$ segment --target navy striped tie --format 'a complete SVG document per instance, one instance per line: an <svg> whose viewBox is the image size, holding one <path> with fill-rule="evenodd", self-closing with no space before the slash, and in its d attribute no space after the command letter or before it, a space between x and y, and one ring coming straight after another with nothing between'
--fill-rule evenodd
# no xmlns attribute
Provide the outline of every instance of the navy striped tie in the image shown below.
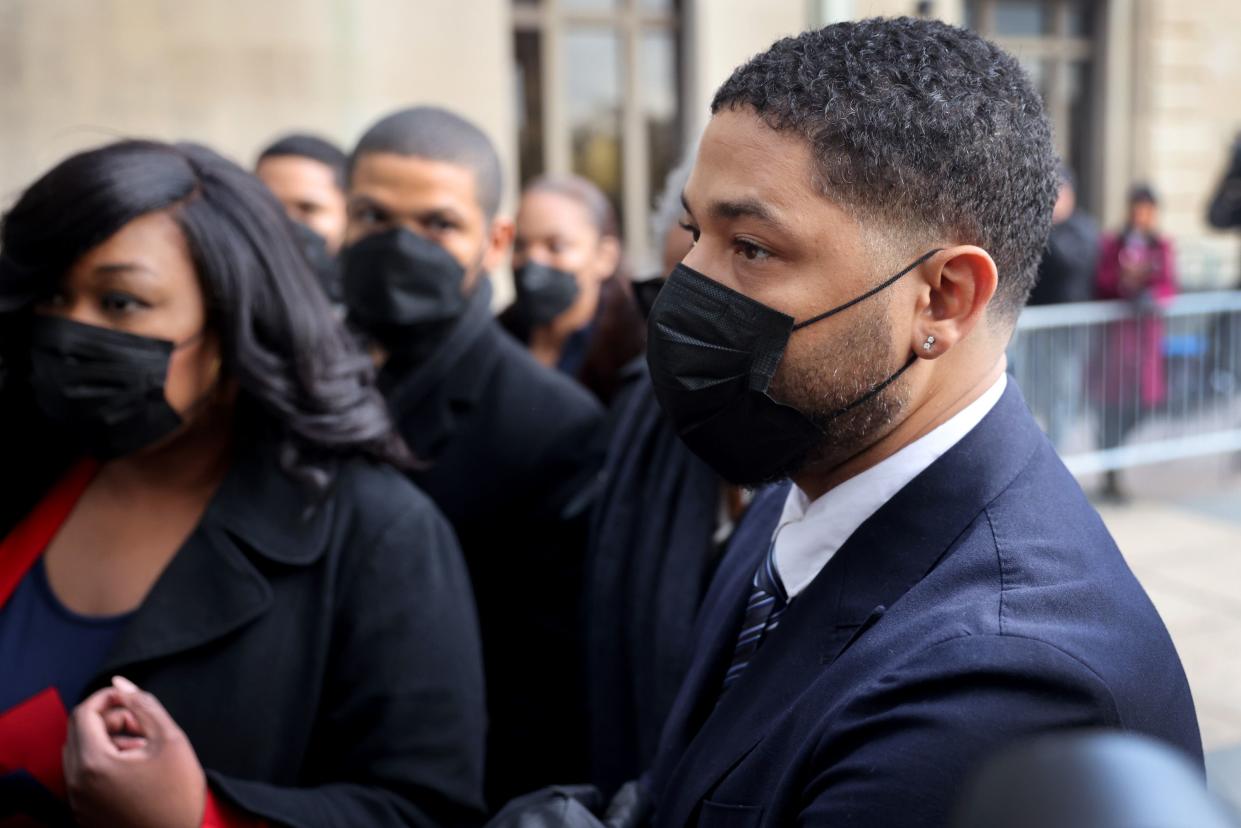
<svg viewBox="0 0 1241 828"><path fill-rule="evenodd" d="M788 598L775 567L773 542L756 571L752 583L752 588L731 663L725 675L721 692L726 691L744 671L766 635L777 627L782 616L789 606Z"/></svg>

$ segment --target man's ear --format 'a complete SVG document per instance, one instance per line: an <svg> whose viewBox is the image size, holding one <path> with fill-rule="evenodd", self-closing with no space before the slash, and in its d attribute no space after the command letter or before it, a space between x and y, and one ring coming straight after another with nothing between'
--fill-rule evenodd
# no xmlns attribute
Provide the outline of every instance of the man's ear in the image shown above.
<svg viewBox="0 0 1241 828"><path fill-rule="evenodd" d="M998 272L992 257L983 249L971 244L943 249L918 270L924 280L919 295L913 332L912 349L919 357L933 359L944 354L972 332L984 317L988 305L997 290Z"/></svg>
<svg viewBox="0 0 1241 828"><path fill-rule="evenodd" d="M491 221L482 262L482 271L487 272L492 272L501 266L506 259L515 237L515 225L512 219L506 217L498 216Z"/></svg>

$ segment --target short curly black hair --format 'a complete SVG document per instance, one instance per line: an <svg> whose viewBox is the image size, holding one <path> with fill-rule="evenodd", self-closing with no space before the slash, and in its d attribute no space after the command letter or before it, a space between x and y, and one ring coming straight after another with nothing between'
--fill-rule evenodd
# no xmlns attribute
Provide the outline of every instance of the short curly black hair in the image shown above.
<svg viewBox="0 0 1241 828"><path fill-rule="evenodd" d="M818 183L825 196L855 211L859 218L879 220L914 237L941 236L988 250L1001 274L994 304L997 317L1013 322L1029 294L1050 229L1052 210L1058 188L1057 159L1041 99L1015 58L971 31L936 21L904 17L839 23L782 40L734 71L714 95L712 113L750 107L773 129L799 134L811 143L817 163Z"/></svg>

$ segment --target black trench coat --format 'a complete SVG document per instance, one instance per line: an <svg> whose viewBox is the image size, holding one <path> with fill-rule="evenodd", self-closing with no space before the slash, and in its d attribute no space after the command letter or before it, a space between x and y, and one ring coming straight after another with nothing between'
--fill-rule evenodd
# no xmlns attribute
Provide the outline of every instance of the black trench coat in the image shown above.
<svg viewBox="0 0 1241 828"><path fill-rule="evenodd" d="M587 779L583 598L585 590L584 566L589 510L595 496L602 457L602 410L590 394L570 379L539 364L493 320L488 307L489 287L483 282L468 311L430 360L413 368L391 360L379 379L401 434L425 465L411 477L442 509L460 539L478 602L487 684L489 724L486 790L490 807L498 808L512 797L548 784Z"/></svg>

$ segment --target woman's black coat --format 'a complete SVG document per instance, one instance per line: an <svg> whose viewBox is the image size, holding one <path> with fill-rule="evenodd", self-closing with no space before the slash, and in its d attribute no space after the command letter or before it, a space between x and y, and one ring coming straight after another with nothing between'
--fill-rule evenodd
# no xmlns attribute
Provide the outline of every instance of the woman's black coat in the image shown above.
<svg viewBox="0 0 1241 828"><path fill-rule="evenodd" d="M307 828L473 824L481 817L485 710L477 621L467 574L453 533L434 505L396 471L358 460L343 463L327 496L309 515L306 490L278 469L273 447L242 452L194 533L176 554L114 646L88 693L120 673L156 695L187 734L216 794L275 824ZM0 537L19 520L49 481L48 466L28 458L0 473Z"/></svg>

